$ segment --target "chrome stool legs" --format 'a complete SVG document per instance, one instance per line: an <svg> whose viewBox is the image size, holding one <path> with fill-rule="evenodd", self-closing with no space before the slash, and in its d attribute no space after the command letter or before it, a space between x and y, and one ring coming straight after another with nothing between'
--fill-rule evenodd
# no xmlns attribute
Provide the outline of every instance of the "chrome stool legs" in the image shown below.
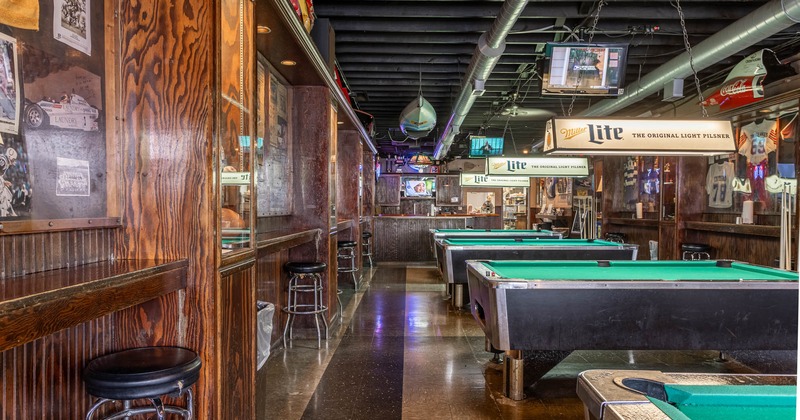
<svg viewBox="0 0 800 420"><path fill-rule="evenodd" d="M326 341L328 338L328 326L326 318L324 314L328 309L323 303L323 285L321 276L316 273L304 273L290 272L291 276L289 283L287 299L287 306L282 310L288 314L286 325L283 332L283 343L286 348L287 336L289 341L293 339L293 324L296 315L313 315L316 327L317 333L318 348L321 348L321 342L322 332L320 328L319 318L321 318L324 325L324 334ZM299 294L305 294L308 293L313 294L313 303L298 303Z"/></svg>
<svg viewBox="0 0 800 420"><path fill-rule="evenodd" d="M369 261L369 266L373 268L372 254L371 239L372 235L368 232L365 232L362 236L362 257L367 257Z"/></svg>
<svg viewBox="0 0 800 420"><path fill-rule="evenodd" d="M359 281L356 275L358 269L356 266L355 242L347 242L347 245L340 244L337 251L337 259L343 260L343 264L338 267L338 273L351 273L354 284L354 290L359 290Z"/></svg>

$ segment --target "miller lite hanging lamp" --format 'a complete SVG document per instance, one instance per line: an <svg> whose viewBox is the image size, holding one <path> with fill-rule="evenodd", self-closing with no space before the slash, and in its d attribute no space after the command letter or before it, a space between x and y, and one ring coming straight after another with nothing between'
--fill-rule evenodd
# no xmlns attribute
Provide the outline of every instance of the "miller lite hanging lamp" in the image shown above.
<svg viewBox="0 0 800 420"><path fill-rule="evenodd" d="M543 150L546 155L626 155L653 156L666 155L685 156L702 155L707 156L731 153L736 151L734 132L730 121L705 119L690 120L578 118L556 117L547 122Z"/></svg>

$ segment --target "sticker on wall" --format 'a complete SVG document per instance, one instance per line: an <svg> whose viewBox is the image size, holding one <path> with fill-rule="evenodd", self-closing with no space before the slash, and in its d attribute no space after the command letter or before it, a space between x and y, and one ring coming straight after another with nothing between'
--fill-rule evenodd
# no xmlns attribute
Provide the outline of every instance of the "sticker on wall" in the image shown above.
<svg viewBox="0 0 800 420"><path fill-rule="evenodd" d="M91 43L90 4L90 0L54 0L53 27L54 38L90 56L92 48Z"/></svg>
<svg viewBox="0 0 800 420"><path fill-rule="evenodd" d="M56 191L56 196L90 196L90 186L89 163L88 161L57 157L57 168Z"/></svg>
<svg viewBox="0 0 800 420"><path fill-rule="evenodd" d="M20 100L20 89L18 65L17 42L14 38L0 32L0 132L14 134L18 134L19 126Z"/></svg>
<svg viewBox="0 0 800 420"><path fill-rule="evenodd" d="M27 151L19 136L9 135L3 135L3 140L0 146L0 220L10 220L30 217L32 190L29 180L29 160Z"/></svg>

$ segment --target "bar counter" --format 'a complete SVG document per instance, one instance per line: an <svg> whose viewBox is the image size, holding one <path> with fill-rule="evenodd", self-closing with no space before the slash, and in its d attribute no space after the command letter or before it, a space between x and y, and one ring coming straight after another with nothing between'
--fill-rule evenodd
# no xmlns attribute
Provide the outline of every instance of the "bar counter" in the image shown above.
<svg viewBox="0 0 800 420"><path fill-rule="evenodd" d="M377 261L412 262L435 261L434 252L430 245L430 229L463 229L469 227L477 229L502 229L502 221L499 214L449 214L435 216L401 215L379 215L374 218L375 232L373 238L373 252Z"/></svg>
<svg viewBox="0 0 800 420"><path fill-rule="evenodd" d="M4 351L48 335L55 332L164 295L186 287L188 260L161 262L146 260L117 260L99 262L15 277L0 280L0 351Z"/></svg>

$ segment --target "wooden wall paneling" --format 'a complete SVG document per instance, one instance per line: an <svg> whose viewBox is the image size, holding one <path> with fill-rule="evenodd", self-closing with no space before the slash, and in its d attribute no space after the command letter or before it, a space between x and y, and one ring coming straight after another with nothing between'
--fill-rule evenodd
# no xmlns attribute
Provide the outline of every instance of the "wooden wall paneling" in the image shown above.
<svg viewBox="0 0 800 420"><path fill-rule="evenodd" d="M659 236L658 241L659 245L658 256L659 260L671 260L680 259L677 251L676 242L676 227L675 223L668 223L662 222L659 227Z"/></svg>
<svg viewBox="0 0 800 420"><path fill-rule="evenodd" d="M375 192L375 204L378 206L400 206L400 188L401 176L394 174L381 174L379 179L377 181Z"/></svg>
<svg viewBox="0 0 800 420"><path fill-rule="evenodd" d="M602 161L603 173L603 211L604 225L608 222L606 219L614 217L630 217L631 211L623 207L623 199L624 187L623 178L625 157L615 156L605 156ZM604 227L603 232L609 232L612 227Z"/></svg>
<svg viewBox="0 0 800 420"><path fill-rule="evenodd" d="M488 216L474 217L471 219L472 227L475 229L503 229L503 223L502 216L498 215L499 216Z"/></svg>
<svg viewBox="0 0 800 420"><path fill-rule="evenodd" d="M358 132L350 130L339 130L337 138L338 143L337 152L337 178L336 182L337 192L336 198L337 204L337 218L340 220L357 220L359 213L358 202L359 204L359 166L362 165L362 157L363 153L362 144Z"/></svg>
<svg viewBox="0 0 800 420"><path fill-rule="evenodd" d="M360 211L359 184L359 167L362 166L363 146L358 132L351 130L339 130L337 137L337 176L336 185L337 219L354 221L351 227L344 237L340 231L337 235L338 240L351 240L357 242L355 263L357 267L361 266L360 224L358 223Z"/></svg>
<svg viewBox="0 0 800 420"><path fill-rule="evenodd" d="M48 419L74 419L83 418L94 400L85 391L81 378L82 369L91 359L114 350L112 324L110 316L105 316L0 353L0 376L2 376L2 388L0 388L0 418L7 420Z"/></svg>
<svg viewBox="0 0 800 420"><path fill-rule="evenodd" d="M463 193L460 183L460 175L436 175L436 206L462 206L464 201ZM455 202L452 201L453 197L457 199Z"/></svg>
<svg viewBox="0 0 800 420"><path fill-rule="evenodd" d="M0 418L17 420L38 418L59 419L83 418L91 403L90 396L85 392L80 376L81 369L90 359L110 351L113 347L113 331L109 315L58 332L0 353L0 366L3 384L0 393ZM62 231L0 236L0 278L6 279L11 277L74 266L93 261L104 261L113 258L117 229L89 229L85 230ZM39 277L27 286L31 292L44 288L45 277ZM8 298L5 288L0 288L0 299Z"/></svg>
<svg viewBox="0 0 800 420"><path fill-rule="evenodd" d="M392 261L401 261L418 262L435 261L435 256L430 245L430 229L463 229L467 220L471 221L471 218L455 217L416 217L412 218L398 217L377 217L375 221L373 236L373 262Z"/></svg>
<svg viewBox="0 0 800 420"><path fill-rule="evenodd" d="M699 243L707 243L695 234L689 235L684 222L702 220L707 201L707 195L705 189L705 184L707 169L707 157L679 157L678 162L678 167L675 181L677 186L676 215L677 230L676 239L676 245L679 255L681 244L685 242L699 241ZM689 240L688 236L695 238Z"/></svg>
<svg viewBox="0 0 800 420"><path fill-rule="evenodd" d="M273 317L273 327L271 343L277 343L281 338L283 326L286 320L286 314L281 310L285 307L287 295L287 282L288 278L283 268L284 264L289 262L289 249L283 249L278 252L274 252L260 255L257 261L256 271L257 275L256 280L256 300L269 302L275 305L275 313Z"/></svg>
<svg viewBox="0 0 800 420"><path fill-rule="evenodd" d="M217 222L218 196L212 183L215 169L213 130L216 43L215 36L216 3L205 0L179 0L175 2L146 0L138 2L120 2L117 13L121 42L119 46L119 137L114 140L122 157L120 189L123 193L122 212L124 228L118 238L118 257L137 259L189 259L188 284L185 292L123 311L113 322L121 329L132 319L145 318L147 323L157 322L135 335L115 335L115 349L134 347L142 343L184 346L197 351L204 363L199 380L195 387L197 418L219 418L224 406L215 400L218 390L225 387L215 375L218 362L214 337L217 327L214 307L218 280L216 269L216 239L212 234L198 236L198 232L214 232ZM158 313L177 312L176 316L163 317Z"/></svg>
<svg viewBox="0 0 800 420"><path fill-rule="evenodd" d="M375 215L375 189L376 185L375 161L375 157L368 148L364 148L362 143L363 182L362 205L362 211L361 216L366 217Z"/></svg>
<svg viewBox="0 0 800 420"><path fill-rule="evenodd" d="M222 415L218 418L255 418L255 383L256 337L255 333L256 313L255 260L250 259L232 267L227 267L220 271L220 277L217 303L219 324L217 332L220 362L217 366L219 370L220 384L226 385L217 390L217 400L221 407Z"/></svg>
<svg viewBox="0 0 800 420"><path fill-rule="evenodd" d="M293 87L292 118L294 137L294 156L298 157L294 163L294 175L293 180L295 213L292 218L292 231L320 228L325 232L330 230L329 221L329 173L328 169L331 144L331 137L329 124L330 106L330 93L328 88L308 86ZM322 257L327 256L327 250L320 250ZM314 118L307 117L314 114Z"/></svg>
<svg viewBox="0 0 800 420"><path fill-rule="evenodd" d="M280 345L284 325L286 321L286 315L282 310L286 302L286 276L282 266L288 261L289 251L285 249L278 252L269 253L258 258L256 269L257 276L256 281L256 296L257 300L273 303L275 307L275 311L272 321L272 328L271 343L274 347ZM256 398L255 402L256 418L261 419L268 418L271 411L267 399L263 397L274 384L274 380L267 376L266 364L262 369L256 372Z"/></svg>
<svg viewBox="0 0 800 420"><path fill-rule="evenodd" d="M294 163L293 187L295 192L293 207L295 211L291 219L291 230L296 231L311 229L320 229L323 233L321 240L317 243L292 248L289 253L290 261L314 261L325 262L330 267L335 265L335 243L333 249L329 238L331 210L330 205L331 185L336 180L331 180L329 166L334 139L335 128L330 127L333 113L330 100L330 90L324 87L306 86L293 86L292 119L294 138L294 156L300 157ZM332 289L335 293L336 275L331 276L330 271L323 276L324 300L329 303ZM298 317L298 326L302 319L307 317ZM307 117L314 114L314 118Z"/></svg>
<svg viewBox="0 0 800 420"><path fill-rule="evenodd" d="M721 232L698 231L687 228L684 233L684 241L709 244L713 249L712 258L723 259L731 259L774 267L774 260L780 256L780 244L777 238L768 236L732 234Z"/></svg>
<svg viewBox="0 0 800 420"><path fill-rule="evenodd" d="M64 268L92 262L104 261L113 258L117 232L117 228L106 228L102 229L93 229L50 232L0 236L0 251L4 257L0 259L0 278L12 277L49 270Z"/></svg>
<svg viewBox="0 0 800 420"><path fill-rule="evenodd" d="M627 235L627 243L636 244L639 246L637 260L650 260L649 249L649 240L659 241L659 227L657 221L649 226L630 224L619 223L616 221L609 224L609 228L604 232L618 232Z"/></svg>

